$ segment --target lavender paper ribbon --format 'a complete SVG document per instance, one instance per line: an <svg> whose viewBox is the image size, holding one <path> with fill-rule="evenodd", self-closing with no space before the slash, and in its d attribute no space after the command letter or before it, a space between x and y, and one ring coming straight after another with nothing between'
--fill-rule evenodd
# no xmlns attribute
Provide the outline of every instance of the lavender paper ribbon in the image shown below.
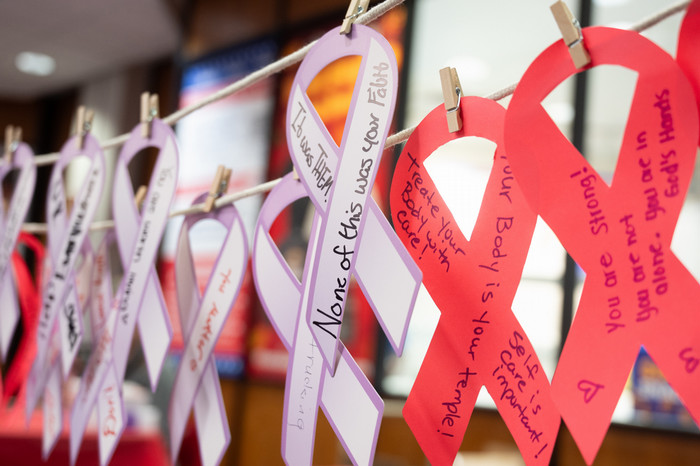
<svg viewBox="0 0 700 466"><path fill-rule="evenodd" d="M313 263L307 285L311 296L303 300L303 312L324 361L333 375L336 368L345 302L351 273L355 273L362 289L370 299L374 297L387 302L370 302L395 351L400 354L420 279L420 273L391 229L370 195L393 113L396 97L398 72L395 57L389 44L380 34L368 27L355 25L349 35L340 35L338 27L324 35L310 51L300 66L291 89L287 113L287 143L297 172L316 208L315 221L318 226L318 246L313 253ZM305 92L316 75L334 60L356 54L362 57L340 147L336 145ZM395 267L396 275L376 273L382 268L374 266L386 257L391 265L402 261L405 267ZM369 227L380 234L363 247L361 243ZM395 313L381 313L375 311L385 305L401 310ZM373 255L355 253L361 247L372 250ZM383 287L387 292L378 292L372 287Z"/></svg>
<svg viewBox="0 0 700 466"><path fill-rule="evenodd" d="M93 351L83 375L71 414L70 453L71 464L75 464L91 412L96 406L98 426L97 433L100 465L106 465L110 460L126 425L126 416L124 404L120 389L121 384L117 377L112 357L112 339L117 317L116 301L112 294L112 282L110 258L110 251L115 246L116 238L114 231L109 231L105 235L95 253L92 271L92 291L90 295L90 319L92 334L96 339L91 343Z"/></svg>
<svg viewBox="0 0 700 466"><path fill-rule="evenodd" d="M125 425L126 414L123 399L119 391L120 384L117 379L115 370L108 370L97 396L98 429L97 434L100 460L100 464L107 464L112 456ZM100 337L107 327L109 314L113 300L110 250L115 246L116 236L112 229L105 234L95 254L92 272L90 318L93 336ZM94 352L100 351L100 340L96 339L92 343ZM107 335L112 335L114 322L107 331Z"/></svg>
<svg viewBox="0 0 700 466"><path fill-rule="evenodd" d="M100 428L98 433L100 454L100 464L104 466L108 463L125 427L125 415L123 401L121 397L121 383L117 376L113 358L113 340L112 336L117 325L117 308L113 305L110 309L103 329L95 345L80 383L79 390L73 405L70 422L71 427L70 436L70 461L72 465L76 462L82 440L92 411L97 405Z"/></svg>
<svg viewBox="0 0 700 466"><path fill-rule="evenodd" d="M248 258L248 241L237 209L231 204L210 213L199 213L186 216L179 233L176 261L176 284L180 320L185 338L185 346L173 386L169 409L171 457L174 462L180 448L186 424L193 406L202 464L206 466L220 463L230 441L230 434L217 371L213 351L227 317L240 289L246 269ZM197 283L189 239L189 231L198 222L205 219L214 219L226 228L227 233L202 298ZM206 197L206 193L194 200L193 204L202 203Z"/></svg>
<svg viewBox="0 0 700 466"><path fill-rule="evenodd" d="M132 132L121 152L115 168L115 177L112 197L116 237L125 274L125 285L119 297L119 316L114 337L114 362L119 380L123 380L128 356L135 327L138 321L142 345L150 379L151 389L155 389L172 337L172 330L154 263L160 242L167 220L178 177L178 152L174 133L170 127L157 118L151 122L151 139L142 137L138 125ZM143 215L140 216L133 201L133 189L127 169L128 163L138 152L147 147L158 147L160 152L150 180L148 192L143 204Z"/></svg>
<svg viewBox="0 0 700 466"><path fill-rule="evenodd" d="M21 225L25 217L33 195L36 176L36 167L33 162L33 153L27 144L21 142L14 152L12 163L3 163L0 167L0 183L4 180L8 173L15 169L21 170L7 211L0 212L0 354L4 361L19 317L19 307L17 296L15 279L10 266L12 253L16 245Z"/></svg>
<svg viewBox="0 0 700 466"><path fill-rule="evenodd" d="M285 404L282 431L282 456L287 464L312 464L317 409L319 404L354 464L372 464L383 408L383 402L345 347L340 343L336 372L333 376L324 364L308 323L302 314L303 302L309 298L309 280L319 236L319 217L315 217L306 257L302 284L297 279L269 234L270 227L282 210L296 200L307 195L305 187L289 175L270 193L261 210L256 229L253 251L253 273L259 297L272 324L290 354L285 391ZM359 254L368 254L374 250L386 259L387 248L374 249L384 241L386 233L379 228L380 223L367 223L373 236L366 236L360 246ZM408 266L414 272L416 265L403 263L404 255L396 252L393 262L384 262L375 273L390 275ZM410 309L383 307L377 311L384 313L394 311L405 316L407 322ZM414 276L411 281L404 283L404 293L411 293L421 280ZM358 279L362 273L367 284L366 267L358 268ZM368 299L373 303L388 304L382 299ZM381 292L378 287L370 286L372 293ZM378 298L374 293L367 298Z"/></svg>
<svg viewBox="0 0 700 466"><path fill-rule="evenodd" d="M102 466L108 462L124 428L124 416L121 388L134 329L138 321L152 388L155 388L173 334L153 264L168 215L177 180L178 153L174 134L168 125L157 119L152 122L151 139L142 138L140 125L135 128L123 148L116 166L113 194L113 205L116 239L119 246L124 273L117 292L112 300L101 335L83 376L71 415L70 459L74 465L89 417L94 407L98 404L98 414L102 421L109 419L113 426L100 444L100 459ZM126 167L133 156L146 147L158 147L160 153L152 174L148 192L144 204L144 213L139 222L139 215L133 202L133 190ZM150 312L140 312L142 308Z"/></svg>
<svg viewBox="0 0 700 466"><path fill-rule="evenodd" d="M61 400L61 373L57 355L61 356L64 377L69 373L82 337L82 318L75 285L75 264L79 253L85 245L89 227L101 196L101 189L104 183L104 156L96 139L87 133L84 138L83 150L78 148L77 137L70 138L64 145L59 159L54 166L48 190L47 209L47 220L49 228L48 243L48 278L42 294L42 307L39 319L37 335L37 355L28 379L26 413L28 420L42 393L51 406L44 405L45 423L43 453L46 459L55 444L61 429L61 423L46 422L55 419L60 420ZM68 219L66 215L66 203L62 177L64 169L72 159L82 155L93 161Z"/></svg>
<svg viewBox="0 0 700 466"><path fill-rule="evenodd" d="M290 353L285 392L285 404L282 431L282 456L288 464L311 464L318 405L322 408L354 464L372 464L383 407L381 399L338 338L350 276L354 274L395 350L400 354L420 281L421 275L377 206L369 196L394 106L396 91L396 62L390 47L383 37L369 28L355 25L350 36L340 35L337 28L321 38L302 62L291 89L287 118L287 141L301 184L288 175L269 195L259 215L254 242L253 269L258 294L273 325ZM335 60L350 55L360 55L362 59L340 147L335 144L304 91L318 72ZM269 235L269 229L274 220L287 205L307 194L316 207L301 284L296 278Z"/></svg>

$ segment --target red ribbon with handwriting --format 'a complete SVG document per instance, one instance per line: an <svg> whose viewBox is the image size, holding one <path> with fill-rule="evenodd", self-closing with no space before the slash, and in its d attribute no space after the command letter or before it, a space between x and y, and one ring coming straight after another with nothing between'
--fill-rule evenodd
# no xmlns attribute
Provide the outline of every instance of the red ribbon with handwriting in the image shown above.
<svg viewBox="0 0 700 466"><path fill-rule="evenodd" d="M423 272L425 285L441 312L439 323L403 411L406 420L431 464L452 464L461 443L481 386L486 386L528 465L548 464L558 431L560 419L551 397L549 383L530 342L510 308L520 279L536 220L513 178L503 145L503 122L505 110L496 102L476 97L463 97L459 106L464 126L459 132L449 133L442 104L426 116L410 137L397 163L391 187L391 210L396 231ZM497 143L493 166L477 221L469 241L464 236L425 168L424 161L439 147L449 141L468 136L481 137Z"/></svg>
<svg viewBox="0 0 700 466"><path fill-rule="evenodd" d="M553 396L587 463L593 462L642 343L697 422L700 418L700 322L697 305L700 300L700 286L669 248L694 166L698 135L698 116L691 86L674 60L654 43L634 32L599 27L583 29L583 41L591 56L591 65L620 65L639 73L617 165L610 187L559 131L540 103L560 83L577 72L563 40L551 45L533 62L521 80L508 107L506 119L506 145L514 174L532 208L547 222L572 257L586 273L581 299L552 382Z"/></svg>
<svg viewBox="0 0 700 466"><path fill-rule="evenodd" d="M222 329L239 292L248 263L248 242L243 224L236 207L231 204L209 213L199 213L187 215L180 229L176 260L176 284L179 314L185 345L174 382L168 412L170 432L171 458L175 463L190 413L193 409L202 464L206 466L220 463L230 441L230 433L213 351ZM188 232L198 222L206 219L215 220L225 227L227 233L203 294L199 292ZM204 202L207 192L194 199L193 204Z"/></svg>

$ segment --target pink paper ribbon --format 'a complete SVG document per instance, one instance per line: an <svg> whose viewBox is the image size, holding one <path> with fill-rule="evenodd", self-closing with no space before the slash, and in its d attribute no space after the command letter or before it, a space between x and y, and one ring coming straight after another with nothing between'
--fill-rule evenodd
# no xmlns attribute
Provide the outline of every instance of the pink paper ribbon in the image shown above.
<svg viewBox="0 0 700 466"><path fill-rule="evenodd" d="M179 233L176 261L176 285L180 320L183 331L185 346L175 379L168 412L169 416L171 459L175 461L180 447L188 418L193 406L202 464L206 466L220 463L230 441L230 434L213 351L224 324L240 289L248 262L248 242L240 216L234 205L228 205L209 213L199 213L186 216ZM216 220L226 228L227 233L203 295L199 293L189 238L189 231L198 222L207 219ZM202 203L207 197L206 193L193 200L193 204Z"/></svg>
<svg viewBox="0 0 700 466"><path fill-rule="evenodd" d="M48 238L48 277L45 283L37 333L37 356L28 379L26 414L28 420L43 391L44 397L44 430L43 453L46 458L58 439L61 427L61 416L61 373L65 377L69 373L82 337L82 316L75 288L75 264L79 253L90 245L87 239L88 230L101 196L101 190L104 183L104 156L96 139L89 134L84 137L84 149L78 149L77 137L70 138L64 145L59 159L54 166L48 190L47 208ZM70 217L66 216L66 204L63 183L63 170L72 159L82 155L91 160L91 165L73 207ZM61 355L63 371L61 372L58 359Z"/></svg>
<svg viewBox="0 0 700 466"><path fill-rule="evenodd" d="M36 167L33 162L33 153L27 144L21 142L14 152L11 164L3 163L0 167L0 183L14 169L20 170L19 177L15 185L7 213L3 210L0 214L0 354L4 362L20 315L16 289L17 289L16 279L12 273L11 262L12 253L16 245L21 226L26 216L33 194L36 176Z"/></svg>
<svg viewBox="0 0 700 466"><path fill-rule="evenodd" d="M287 142L296 170L316 209L315 220L318 230L317 246L313 251L309 277L305 285L302 314L306 319L321 356L331 373L335 372L339 348L339 339L350 275L354 272L363 291L369 298L382 327L395 351L400 354L407 326L421 276L370 196L394 108L397 86L397 66L391 47L379 33L365 26L355 25L349 35L340 35L336 29L325 34L311 50L300 66L291 89L287 113ZM349 55L360 55L362 59L340 147L336 145L306 94L306 90L315 76L333 61ZM385 262L392 264L403 263L388 274L376 265ZM385 306L392 308L397 312L376 312ZM358 249L371 249L368 254L360 254ZM372 239L361 244L363 235ZM368 229L379 236L368 233Z"/></svg>

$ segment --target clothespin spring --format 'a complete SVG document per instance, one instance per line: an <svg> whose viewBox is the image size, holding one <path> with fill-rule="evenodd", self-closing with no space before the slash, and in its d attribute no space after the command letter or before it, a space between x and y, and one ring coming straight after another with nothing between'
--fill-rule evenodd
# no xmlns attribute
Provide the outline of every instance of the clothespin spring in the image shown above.
<svg viewBox="0 0 700 466"><path fill-rule="evenodd" d="M460 107L459 103L455 106L446 110L446 112L448 115L455 112L458 112ZM455 92L457 97L457 101L459 102L461 98L462 94L461 92L461 88L456 86L455 88Z"/></svg>
<svg viewBox="0 0 700 466"><path fill-rule="evenodd" d="M439 71L448 127L449 132L452 133L462 130L462 122L459 110L460 108L460 100L462 95L461 84L455 68L449 67L445 67Z"/></svg>

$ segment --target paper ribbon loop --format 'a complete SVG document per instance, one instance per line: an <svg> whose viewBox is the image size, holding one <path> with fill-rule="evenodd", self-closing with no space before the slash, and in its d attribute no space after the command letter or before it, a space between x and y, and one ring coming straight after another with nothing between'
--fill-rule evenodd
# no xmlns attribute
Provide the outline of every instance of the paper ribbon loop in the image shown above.
<svg viewBox="0 0 700 466"><path fill-rule="evenodd" d="M185 346L175 379L169 407L171 458L176 460L190 411L194 407L196 427L200 444L200 453L203 465L211 465L219 463L230 441L230 434L221 392L213 351L225 321L239 292L248 262L248 243L243 224L237 209L231 204L208 213L199 213L186 216L180 230L176 260L176 277L179 314L185 340ZM205 219L214 219L226 227L227 233L202 297L197 284L189 239L189 230L198 222ZM193 204L199 204L207 198L208 192L193 200Z"/></svg>
<svg viewBox="0 0 700 466"><path fill-rule="evenodd" d="M36 176L36 167L33 162L33 154L29 146L24 143L20 143L14 153L11 163L4 163L0 165L0 184L12 170L19 170L19 175L15 185L8 209L0 214L0 355L4 362L20 315L17 293L17 284L11 268L11 259L19 234L33 195Z"/></svg>
<svg viewBox="0 0 700 466"><path fill-rule="evenodd" d="M285 390L285 404L282 431L282 456L287 464L311 464L318 405L322 407L331 425L354 464L372 464L384 403L341 342L339 348L338 365L334 376L325 366L311 332L310 326L302 314L302 299L308 299L308 285L318 238L320 217L315 216L304 269L304 278L300 284L269 234L270 227L282 210L296 200L307 195L306 188L290 174L269 194L261 210L256 227L252 258L254 278L258 295L273 326L290 353Z"/></svg>
<svg viewBox="0 0 700 466"><path fill-rule="evenodd" d="M333 374L337 362L339 338L350 274L354 272L359 276L361 239L369 236L366 230L371 222L380 235L376 245L383 241L390 264L399 274L394 281L389 273L382 275L382 286L391 287L384 295L402 301L391 303L398 309L410 312L418 282L411 286L419 272L406 266L411 260L402 256L400 244L388 232L380 232L386 222L370 196L395 104L398 78L396 61L390 46L381 35L369 28L357 25L348 36L339 35L337 28L324 35L310 51L300 66L291 89L287 113L287 142L295 168L315 207L319 233L318 246L314 253L313 270L306 285L310 291L309 299L305 299L303 312L325 363ZM335 60L350 55L360 55L362 59L340 146L336 145L306 94L306 90L317 73ZM407 316L399 313L377 313L377 307L385 303L374 303L377 316L394 349L400 353L405 335ZM373 277L360 283L366 293L375 284ZM381 254L384 249L378 248L372 250Z"/></svg>
<svg viewBox="0 0 700 466"><path fill-rule="evenodd" d="M692 90L675 61L656 45L635 32L604 28L586 28L583 33L594 66L605 64L621 65L639 74L617 165L610 187L559 131L540 104L548 93L576 71L562 41L549 47L532 63L520 82L509 105L506 120L506 141L513 172L530 204L550 226L569 253L586 272L583 293L552 382L554 398L587 463L592 463L642 343L696 420L700 420L700 397L697 393L700 373L690 361L700 355L700 322L697 317L700 288L669 247L692 173L698 139L698 117Z"/></svg>
<svg viewBox="0 0 700 466"><path fill-rule="evenodd" d="M114 361L119 381L123 380L134 330L137 322L152 389L155 389L172 336L172 330L154 263L160 242L167 220L178 177L178 151L174 133L170 127L157 118L151 122L152 133L151 138L143 138L139 125L133 129L119 156L116 166L112 201L117 241L127 284L120 296L118 325L114 337L115 350ZM160 151L149 184L141 216L132 201L133 189L127 168L128 164L137 153L146 147L157 147Z"/></svg>
<svg viewBox="0 0 700 466"><path fill-rule="evenodd" d="M397 232L411 254L423 271L424 283L441 312L439 323L403 411L406 420L431 464L452 464L461 443L481 386L486 386L528 465L548 464L558 431L560 419L551 397L549 383L529 340L511 310L512 301L519 283L536 220L513 178L502 140L505 109L495 102L477 97L463 97L459 106L463 123L461 131L450 133L444 118L444 109L441 104L428 114L411 135L397 163L391 187L391 210ZM449 141L466 136L477 136L497 143L493 166L471 239L467 241L424 166L424 161L438 148Z"/></svg>

